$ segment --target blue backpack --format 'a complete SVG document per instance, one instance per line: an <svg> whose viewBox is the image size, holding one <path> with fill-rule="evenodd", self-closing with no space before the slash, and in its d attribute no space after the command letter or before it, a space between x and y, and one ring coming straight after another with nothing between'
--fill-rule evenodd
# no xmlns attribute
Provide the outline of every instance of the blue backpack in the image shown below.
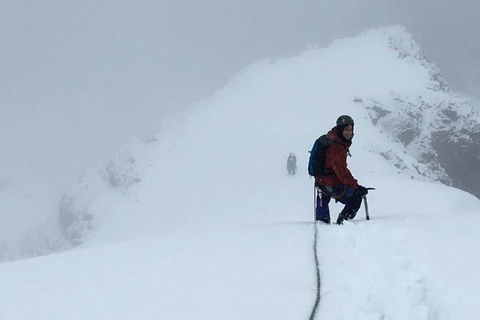
<svg viewBox="0 0 480 320"><path fill-rule="evenodd" d="M327 137L326 134L319 137L315 142L310 153L308 168L308 172L310 176L325 176L327 173L324 166L326 155L326 150L327 148L333 140Z"/></svg>

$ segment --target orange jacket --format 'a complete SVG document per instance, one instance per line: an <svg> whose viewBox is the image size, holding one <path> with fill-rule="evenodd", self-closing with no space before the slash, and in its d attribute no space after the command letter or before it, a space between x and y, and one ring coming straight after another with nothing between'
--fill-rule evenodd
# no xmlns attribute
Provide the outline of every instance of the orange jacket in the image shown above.
<svg viewBox="0 0 480 320"><path fill-rule="evenodd" d="M343 141L338 135L335 127L327 133L327 137L333 140L331 144L326 149L326 157L324 166L327 172L326 176L315 177L315 180L318 184L331 187L342 184L353 189L357 189L359 185L357 181L353 176L348 168L346 159L351 143L349 144Z"/></svg>

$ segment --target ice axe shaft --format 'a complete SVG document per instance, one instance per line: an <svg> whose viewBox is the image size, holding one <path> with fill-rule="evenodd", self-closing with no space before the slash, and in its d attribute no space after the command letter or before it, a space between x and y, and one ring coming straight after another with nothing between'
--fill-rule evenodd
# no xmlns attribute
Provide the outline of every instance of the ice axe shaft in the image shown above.
<svg viewBox="0 0 480 320"><path fill-rule="evenodd" d="M365 210L366 216L366 220L370 220L368 208L368 204L366 196L363 196Z"/></svg>
<svg viewBox="0 0 480 320"><path fill-rule="evenodd" d="M368 208L368 204L366 195L364 195L363 198L365 210L366 216L366 220L370 220L369 212ZM375 190L375 188L369 187L370 188L365 188L368 190Z"/></svg>

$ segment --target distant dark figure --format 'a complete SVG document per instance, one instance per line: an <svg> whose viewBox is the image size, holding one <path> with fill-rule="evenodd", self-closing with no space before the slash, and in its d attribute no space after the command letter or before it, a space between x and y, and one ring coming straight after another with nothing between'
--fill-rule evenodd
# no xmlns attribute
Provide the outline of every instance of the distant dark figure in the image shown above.
<svg viewBox="0 0 480 320"><path fill-rule="evenodd" d="M294 153L290 153L287 160L287 169L289 174L292 175L292 174L295 175L297 169L296 162L296 155L295 157Z"/></svg>

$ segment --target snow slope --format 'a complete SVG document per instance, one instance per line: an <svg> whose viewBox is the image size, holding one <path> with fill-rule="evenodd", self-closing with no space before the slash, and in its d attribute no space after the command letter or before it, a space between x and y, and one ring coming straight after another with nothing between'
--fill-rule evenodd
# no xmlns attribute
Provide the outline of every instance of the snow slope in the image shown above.
<svg viewBox="0 0 480 320"><path fill-rule="evenodd" d="M389 47L386 34L404 36L402 28L394 27L369 32L356 38L339 40L326 49L310 49L298 58L262 62L246 69L210 99L194 106L170 127L161 128L155 137L136 141L87 175L80 184L71 189L64 214L70 217L50 240L63 235L66 242L64 248L77 247L66 252L0 264L0 319L246 319L309 319L315 301L316 283L313 245L315 227L318 231L317 245L321 280L321 299L316 319L476 319L480 311L480 257L476 248L479 237L475 227L480 223L480 202L476 197L456 189L428 181L413 170L407 175L381 155L381 151L392 150L413 166L419 165L400 143L392 141L370 122L367 111L353 102L354 96L414 95L432 85L424 66L403 61ZM367 196L372 221L365 221L363 206L355 220L344 225L314 225L313 220L313 182L306 173L308 151L316 138L331 128L340 114L349 114L356 120L355 135L349 167L361 184L377 188ZM286 171L286 158L291 151L297 153L298 175L289 176ZM342 206L332 203L331 211L335 218Z"/></svg>
<svg viewBox="0 0 480 320"><path fill-rule="evenodd" d="M183 223L169 232L133 241L83 248L60 254L0 264L2 278L0 319L224 319L265 319L308 319L315 299L315 272L313 250L314 227L311 208L311 183L304 173L297 176L278 175L272 178L274 193L266 195L263 204L252 199L241 206L225 211L225 215L242 215L231 223L206 223L179 218ZM319 226L318 246L322 287L322 297L316 319L476 319L480 308L478 304L480 278L476 271L480 265L477 246L480 203L475 198L452 188L396 178L381 178L376 180L377 191L368 196L372 220L364 221L363 207L356 220L343 226ZM413 198L412 204L402 200L408 197ZM421 198L411 195L422 194Z"/></svg>

